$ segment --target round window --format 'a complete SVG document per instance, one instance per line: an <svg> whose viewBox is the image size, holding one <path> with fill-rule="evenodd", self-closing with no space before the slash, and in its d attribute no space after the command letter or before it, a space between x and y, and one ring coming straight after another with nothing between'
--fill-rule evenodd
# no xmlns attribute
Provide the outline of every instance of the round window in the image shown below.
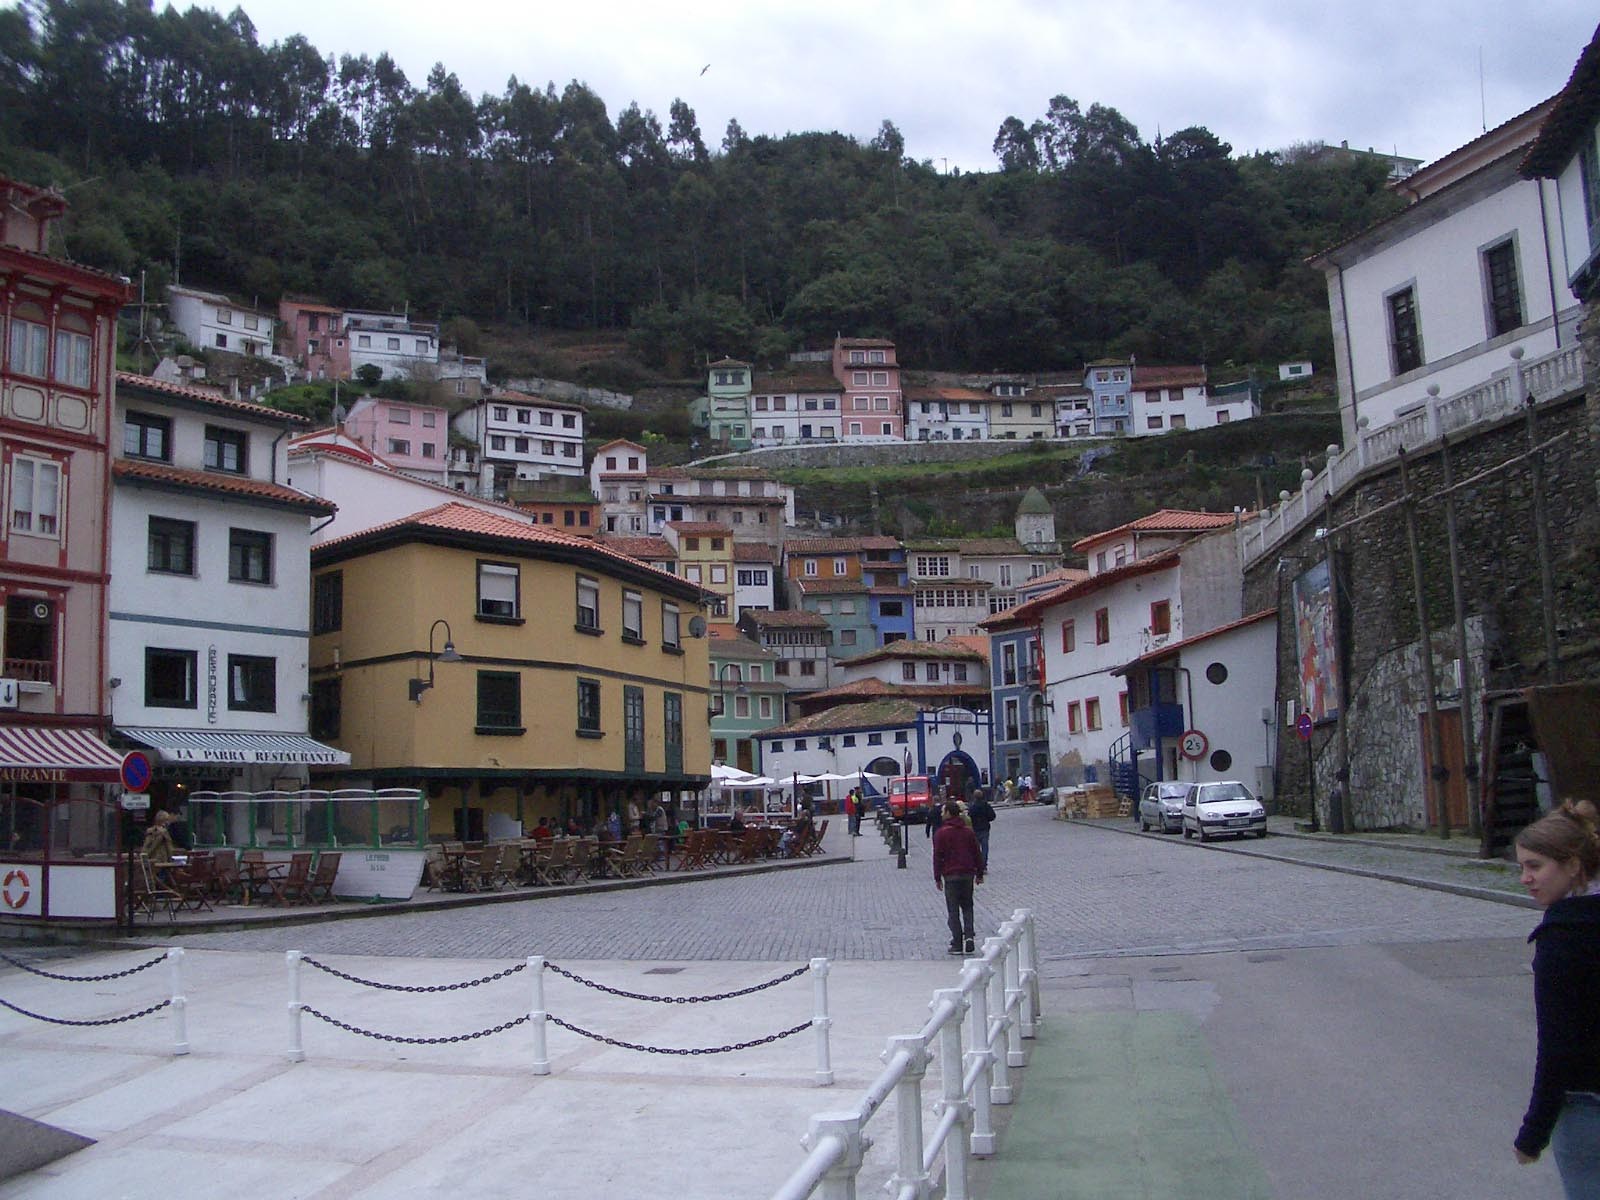
<svg viewBox="0 0 1600 1200"><path fill-rule="evenodd" d="M1220 662L1213 662L1206 668L1205 673L1207 680L1214 685L1221 685L1227 680L1229 672L1226 666Z"/></svg>
<svg viewBox="0 0 1600 1200"><path fill-rule="evenodd" d="M1227 751L1219 749L1211 754L1209 761L1210 767L1219 772L1225 772L1229 770L1232 764L1232 757Z"/></svg>

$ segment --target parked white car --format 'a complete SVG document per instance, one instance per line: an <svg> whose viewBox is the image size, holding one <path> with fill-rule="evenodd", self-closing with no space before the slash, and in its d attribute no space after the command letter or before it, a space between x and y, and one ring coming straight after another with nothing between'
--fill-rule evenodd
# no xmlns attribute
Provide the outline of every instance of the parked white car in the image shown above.
<svg viewBox="0 0 1600 1200"><path fill-rule="evenodd" d="M1183 800L1182 815L1182 830L1185 837L1198 836L1201 842L1223 834L1242 836L1252 832L1262 839L1267 835L1266 814L1260 799L1243 783L1236 781L1217 781L1190 784Z"/></svg>
<svg viewBox="0 0 1600 1200"><path fill-rule="evenodd" d="M1177 781L1159 781L1150 783L1145 789L1138 806L1138 822L1142 832L1154 827L1163 833L1180 831L1183 826L1183 805L1191 784Z"/></svg>

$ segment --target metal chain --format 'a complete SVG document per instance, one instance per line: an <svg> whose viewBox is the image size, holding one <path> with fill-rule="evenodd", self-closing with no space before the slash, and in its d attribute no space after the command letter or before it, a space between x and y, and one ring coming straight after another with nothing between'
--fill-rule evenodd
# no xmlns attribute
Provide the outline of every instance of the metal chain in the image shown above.
<svg viewBox="0 0 1600 1200"><path fill-rule="evenodd" d="M72 982L98 982L112 980L129 976L151 968L165 961L165 955L125 970L107 974L84 976L73 976L54 973L37 968L0 952L0 960L20 969L52 980Z"/></svg>
<svg viewBox="0 0 1600 1200"><path fill-rule="evenodd" d="M24 1009L0 998L0 1005L22 1015L38 1020L58 1025L82 1027L107 1026L132 1021L151 1014L169 1006L172 1002L169 997L145 1009L127 1015L109 1018L88 1020L76 1020L50 1017Z"/></svg>
<svg viewBox="0 0 1600 1200"><path fill-rule="evenodd" d="M327 1023L354 1034L383 1041L413 1045L432 1045L464 1042L494 1035L513 1028L530 1020L530 1016L526 1014L497 1026L471 1033L437 1037L410 1037L380 1033L352 1025L333 1018L308 1005L301 1005L302 1011ZM423 990L445 990L436 988Z"/></svg>
<svg viewBox="0 0 1600 1200"><path fill-rule="evenodd" d="M612 1046L629 1050L663 1055L696 1056L734 1052L772 1043L813 1027L813 1021L809 1020L785 1030L763 1037L720 1047L701 1047L687 1048L657 1047L627 1042L602 1035L582 1028L547 1013L547 1019L555 1025L584 1037Z"/></svg>
<svg viewBox="0 0 1600 1200"><path fill-rule="evenodd" d="M470 988L500 980L526 969L528 963L522 962L499 972L475 980L441 985L402 985L369 980L349 974L319 962L309 956L302 956L301 962L347 981L369 987L392 991L414 993L437 993Z"/></svg>
<svg viewBox="0 0 1600 1200"><path fill-rule="evenodd" d="M624 998L648 1002L682 1004L709 1002L741 997L760 992L797 978L810 970L809 965L799 967L773 980L741 989L724 993L694 996L665 996L636 993L610 987L585 978L547 961L546 966L553 972L598 991Z"/></svg>

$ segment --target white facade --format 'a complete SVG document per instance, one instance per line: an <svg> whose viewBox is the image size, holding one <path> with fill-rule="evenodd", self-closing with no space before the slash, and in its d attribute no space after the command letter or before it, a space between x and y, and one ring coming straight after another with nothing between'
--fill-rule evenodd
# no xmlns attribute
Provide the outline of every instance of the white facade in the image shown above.
<svg viewBox="0 0 1600 1200"><path fill-rule="evenodd" d="M439 330L436 324L412 322L404 314L348 311L344 314L352 377L362 366L375 366L381 370L383 379L408 379L435 367L439 359Z"/></svg>
<svg viewBox="0 0 1600 1200"><path fill-rule="evenodd" d="M205 350L219 350L250 356L268 356L273 352L275 322L271 315L237 305L224 295L172 285L168 291L168 309L171 322L193 346Z"/></svg>
<svg viewBox="0 0 1600 1200"><path fill-rule="evenodd" d="M1425 404L1431 388L1446 397L1475 386L1505 369L1510 350L1520 347L1531 360L1573 343L1578 307L1561 286L1580 262L1559 224L1564 205L1581 201L1581 194L1559 181L1521 179L1516 169L1548 109L1543 105L1417 173L1404 185L1421 199L1381 225L1319 255L1315 262L1326 274L1333 320L1342 423L1347 445L1352 443L1358 428L1376 429Z"/></svg>
<svg viewBox="0 0 1600 1200"><path fill-rule="evenodd" d="M583 409L515 394L504 394L463 409L452 418L452 428L475 443L480 466L490 495L503 496L509 479L536 480L554 476L583 478Z"/></svg>
<svg viewBox="0 0 1600 1200"><path fill-rule="evenodd" d="M762 769L769 777L781 780L795 774L857 774L879 759L891 759L902 767L909 754L912 774L933 774L948 755L956 751L971 757L985 781L989 778L989 717L956 707L917 712L911 720L891 721L875 726L862 725L813 731L759 735ZM840 725L845 725L853 705L839 708Z"/></svg>
<svg viewBox="0 0 1600 1200"><path fill-rule="evenodd" d="M734 566L735 578L734 611L731 615L735 621L742 612L749 610L770 610L775 607L776 569L771 563L743 561L736 560Z"/></svg>
<svg viewBox="0 0 1600 1200"><path fill-rule="evenodd" d="M913 441L976 440L990 437L990 413L993 400L988 394L974 392L968 395L964 388L959 396L912 391L906 395L906 440Z"/></svg>
<svg viewBox="0 0 1600 1200"><path fill-rule="evenodd" d="M307 729L310 524L327 516L318 501L274 482L287 476L282 420L263 408L247 414L239 405L209 407L190 396L178 404L124 383L118 394L113 445L123 447L113 489L109 554L112 579L107 663L113 723L120 729L153 728L205 733L305 734ZM280 763L218 768L243 790L266 789L285 776L304 783L305 766ZM208 430L240 435L244 468L236 472L207 468ZM169 438L149 437L151 422L168 421Z"/></svg>
<svg viewBox="0 0 1600 1200"><path fill-rule="evenodd" d="M842 434L841 391L831 389L754 392L750 398L751 444L758 447L783 445L797 442L838 441ZM758 375L755 387L759 388L762 381Z"/></svg>
<svg viewBox="0 0 1600 1200"><path fill-rule="evenodd" d="M333 449L328 443L334 439L319 436L299 439L289 447L286 479L291 487L339 505L333 520L317 520L310 535L311 545L357 532L447 503L462 504L509 519L535 524L532 514L516 507L485 500L393 470L375 462L365 462L343 449Z"/></svg>
<svg viewBox="0 0 1600 1200"><path fill-rule="evenodd" d="M1143 388L1136 385L1130 393L1131 406L1129 435L1134 436L1158 436L1175 430L1203 428L1239 420L1246 420L1258 415L1255 406L1247 394L1237 399L1222 400L1213 396L1205 384Z"/></svg>

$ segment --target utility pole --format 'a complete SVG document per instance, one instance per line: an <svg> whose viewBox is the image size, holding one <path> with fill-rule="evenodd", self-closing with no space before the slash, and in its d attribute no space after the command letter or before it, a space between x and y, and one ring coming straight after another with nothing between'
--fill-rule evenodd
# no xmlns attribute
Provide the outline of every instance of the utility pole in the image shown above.
<svg viewBox="0 0 1600 1200"><path fill-rule="evenodd" d="M1439 836L1444 840L1450 837L1449 817L1445 800L1444 784L1450 772L1443 762L1438 716L1431 636L1424 586L1422 562L1416 526L1415 501L1411 490L1408 455L1403 447L1398 452L1402 485L1402 506L1411 563L1425 701L1425 717L1431 767L1425 786L1435 808Z"/></svg>

